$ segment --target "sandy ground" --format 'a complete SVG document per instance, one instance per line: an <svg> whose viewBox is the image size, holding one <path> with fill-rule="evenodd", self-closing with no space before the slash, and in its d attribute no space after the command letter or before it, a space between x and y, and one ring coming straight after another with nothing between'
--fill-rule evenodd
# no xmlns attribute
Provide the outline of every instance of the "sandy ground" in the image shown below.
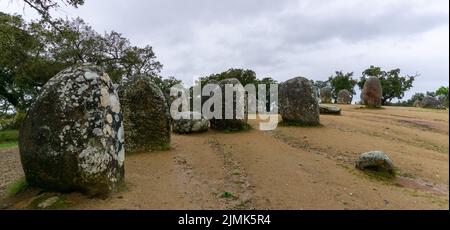
<svg viewBox="0 0 450 230"><path fill-rule="evenodd" d="M128 155L126 159L126 184L125 188L105 199L89 198L77 193L62 195L72 209L280 209L449 209L449 112L412 108L388 107L382 110L361 109L357 106L343 106L343 116L321 116L322 127L315 128L293 127L279 127L274 131L265 132L255 129L245 132L228 134L211 131L201 134L172 136L172 151L144 153ZM12 198L5 198L3 192L6 184L19 178L22 174L17 149L0 150L1 180L0 194L4 199L0 203L0 208L17 209L26 208L41 191L32 189ZM398 177L393 181L377 180L354 168L354 161L360 153L380 149L390 156L398 170ZM256 122L252 121L252 126L257 127ZM230 197L224 197L226 191Z"/></svg>

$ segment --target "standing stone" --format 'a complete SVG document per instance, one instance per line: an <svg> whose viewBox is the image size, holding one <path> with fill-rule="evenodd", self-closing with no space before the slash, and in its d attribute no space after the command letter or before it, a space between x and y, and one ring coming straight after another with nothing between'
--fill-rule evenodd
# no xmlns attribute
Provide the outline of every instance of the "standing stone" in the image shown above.
<svg viewBox="0 0 450 230"><path fill-rule="evenodd" d="M19 146L22 164L28 184L50 190L63 191L79 190L92 195L104 195L115 189L118 184L124 177L124 159L123 132L121 108L117 94L108 75L101 68L88 64L84 64L65 69L49 80L29 110L20 130Z"/></svg>
<svg viewBox="0 0 450 230"><path fill-rule="evenodd" d="M448 107L448 96L444 95L438 95L437 98L439 102L440 102L443 107Z"/></svg>
<svg viewBox="0 0 450 230"><path fill-rule="evenodd" d="M319 113L319 105L316 99L313 91L313 87L311 83L308 79L301 77L296 77L281 84L279 89L280 94L279 99L279 110L283 120L283 122L286 122L290 124L294 124L310 126L315 126L320 124Z"/></svg>
<svg viewBox="0 0 450 230"><path fill-rule="evenodd" d="M209 121L199 113L197 112L192 112L188 111L186 112L182 112L180 113L181 117L181 119L173 120L173 131L176 133L186 134L189 133L203 132L208 130L208 127ZM200 119L195 119L196 116L200 117ZM189 117L190 118L185 118L185 117Z"/></svg>
<svg viewBox="0 0 450 230"><path fill-rule="evenodd" d="M376 77L370 77L370 78L366 80L362 93L363 100L365 105L370 108L379 108L381 107L382 89L381 83L379 79Z"/></svg>
<svg viewBox="0 0 450 230"><path fill-rule="evenodd" d="M331 87L324 87L320 89L320 93L321 103L327 104L331 104L332 102L332 91Z"/></svg>
<svg viewBox="0 0 450 230"><path fill-rule="evenodd" d="M244 91L239 92L244 95L244 106L243 104L244 111L244 115L241 119L237 114L236 108L240 107L238 103L237 96L236 92L233 95L233 101L227 104L225 101L226 97L225 95L226 91L225 85L231 85L235 86L241 84L239 80L235 78L231 78L229 79L225 79L217 83L218 84L222 93L222 118L220 119L214 118L210 120L210 127L213 129L219 130L234 131L243 130L247 128L248 112L247 104L245 102L247 98ZM226 119L226 110L233 111L232 119ZM208 84L216 84L213 81Z"/></svg>
<svg viewBox="0 0 450 230"><path fill-rule="evenodd" d="M337 105L338 104L351 104L352 100L352 96L353 97L351 92L345 89L338 91Z"/></svg>
<svg viewBox="0 0 450 230"><path fill-rule="evenodd" d="M169 109L165 97L160 88L147 76L134 76L120 88L119 94L123 112L124 119L125 139L125 146L128 152L143 152L157 150L166 150L170 148L171 130L171 122Z"/></svg>
<svg viewBox="0 0 450 230"><path fill-rule="evenodd" d="M420 100L416 100L413 104L414 107L421 107L421 101Z"/></svg>
<svg viewBox="0 0 450 230"><path fill-rule="evenodd" d="M318 103L320 103L320 89L319 91L318 87L315 87L313 84L313 92L314 96Z"/></svg>
<svg viewBox="0 0 450 230"><path fill-rule="evenodd" d="M439 109L443 109L444 107L439 100L434 97L429 96L425 96L420 103L420 107L424 108Z"/></svg>

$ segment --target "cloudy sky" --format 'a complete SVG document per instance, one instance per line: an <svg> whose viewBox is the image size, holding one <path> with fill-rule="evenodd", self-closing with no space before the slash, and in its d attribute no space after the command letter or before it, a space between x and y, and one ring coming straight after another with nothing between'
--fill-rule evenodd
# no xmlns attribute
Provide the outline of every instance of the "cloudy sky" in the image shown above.
<svg viewBox="0 0 450 230"><path fill-rule="evenodd" d="M296 76L302 76L315 80L325 80L337 70L355 73L355 77L359 78L362 71L371 65L380 66L384 69L400 68L403 74L420 74L413 89L407 95L420 91L433 91L441 85L448 86L449 68L449 0L337 0L333 1L315 0L179 0L86 0L86 4L78 9L66 7L54 13L55 16L73 18L78 16L83 18L99 32L114 30L120 32L138 46L150 44L164 67L162 76L175 76L190 85L193 78L223 71L232 68L244 68L253 69L259 77L272 77L282 82ZM35 18L37 14L31 9L25 8L20 0L0 0L0 9L5 12L17 12L29 19Z"/></svg>

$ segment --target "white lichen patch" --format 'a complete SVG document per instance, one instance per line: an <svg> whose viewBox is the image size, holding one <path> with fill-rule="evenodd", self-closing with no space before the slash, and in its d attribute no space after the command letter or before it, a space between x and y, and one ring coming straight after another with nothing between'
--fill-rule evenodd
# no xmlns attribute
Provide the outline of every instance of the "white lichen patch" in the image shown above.
<svg viewBox="0 0 450 230"><path fill-rule="evenodd" d="M110 78L109 77L106 73L105 73L101 75L100 78L101 80L108 84L112 83L111 82Z"/></svg>
<svg viewBox="0 0 450 230"><path fill-rule="evenodd" d="M110 95L108 91L108 88L106 87L102 87L100 91L101 92L100 101L102 107L105 107L110 106Z"/></svg>
<svg viewBox="0 0 450 230"><path fill-rule="evenodd" d="M79 165L78 165L82 172L92 175L93 175L104 172L106 169L107 171L108 166L111 161L111 156L106 152L91 146L88 146L87 148L83 150L79 156Z"/></svg>
<svg viewBox="0 0 450 230"><path fill-rule="evenodd" d="M103 136L103 133L101 129L97 128L96 127L93 131L93 133L97 136Z"/></svg>
<svg viewBox="0 0 450 230"><path fill-rule="evenodd" d="M112 124L113 120L113 119L111 114L107 114L106 119L109 124Z"/></svg>
<svg viewBox="0 0 450 230"><path fill-rule="evenodd" d="M112 136L112 130L111 126L107 125L105 125L103 129L103 134L104 132L105 136Z"/></svg>
<svg viewBox="0 0 450 230"><path fill-rule="evenodd" d="M78 95L80 95L86 90L89 88L89 85L83 84L81 85L80 86L80 87L77 92Z"/></svg>
<svg viewBox="0 0 450 230"><path fill-rule="evenodd" d="M93 80L98 78L99 77L98 74L93 72L87 71L86 73L85 71L84 77L88 80Z"/></svg>
<svg viewBox="0 0 450 230"><path fill-rule="evenodd" d="M118 139L120 143L123 143L124 141L124 134L123 123L122 123L118 131L117 136Z"/></svg>
<svg viewBox="0 0 450 230"><path fill-rule="evenodd" d="M117 94L110 94L110 101L111 111L115 113L119 113L121 109L120 104L119 98L115 95Z"/></svg>

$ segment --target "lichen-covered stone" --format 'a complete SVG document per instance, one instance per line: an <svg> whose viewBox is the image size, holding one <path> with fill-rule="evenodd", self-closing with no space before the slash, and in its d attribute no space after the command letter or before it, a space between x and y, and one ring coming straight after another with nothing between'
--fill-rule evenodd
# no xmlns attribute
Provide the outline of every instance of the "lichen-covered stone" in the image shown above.
<svg viewBox="0 0 450 230"><path fill-rule="evenodd" d="M370 108L377 108L381 107L382 89L381 83L378 77L371 77L366 80L364 87L362 91L362 98L364 102L365 105Z"/></svg>
<svg viewBox="0 0 450 230"><path fill-rule="evenodd" d="M444 109L444 107L440 101L434 97L428 96L427 96L423 98L418 105L422 108L440 109Z"/></svg>
<svg viewBox="0 0 450 230"><path fill-rule="evenodd" d="M48 81L28 112L20 130L20 136L19 143L21 159L27 182L31 185L51 190L62 191L80 190L95 195L106 194L115 189L118 183L122 181L124 176L124 159L123 132L121 108L117 94L108 75L96 66L88 64L74 66L64 70Z"/></svg>
<svg viewBox="0 0 450 230"><path fill-rule="evenodd" d="M208 120L199 113L195 112L191 112L187 111L189 112L181 112L180 114L182 118L181 119L173 120L173 131L177 133L185 134L190 133L203 132L208 130L209 122ZM200 119L195 119L196 116L201 117ZM188 117L187 116L191 117L189 119L185 119L184 117Z"/></svg>
<svg viewBox="0 0 450 230"><path fill-rule="evenodd" d="M233 94L233 103L225 103L225 96L226 92L225 85L231 85L235 86L241 84L239 80L235 78L231 78L229 79L225 79L217 83L213 82L209 82L209 84L218 84L221 90L222 94L222 119L214 118L210 120L210 128L218 130L242 130L247 128L248 112L247 104L245 102L247 99L243 90L241 93L244 93L244 105L243 104L244 112L244 117L240 118L237 116L237 112L235 108L238 108L237 104L238 102L236 93ZM225 112L226 110L233 111L232 119L226 119Z"/></svg>
<svg viewBox="0 0 450 230"><path fill-rule="evenodd" d="M421 101L420 100L416 100L413 104L414 107L421 107Z"/></svg>
<svg viewBox="0 0 450 230"><path fill-rule="evenodd" d="M319 105L314 94L313 87L309 80L303 77L296 77L281 84L279 88L279 110L281 115L284 122L292 124L296 124L310 126L315 126L320 124Z"/></svg>
<svg viewBox="0 0 450 230"><path fill-rule="evenodd" d="M337 104L351 104L353 96L351 92L345 89L338 91Z"/></svg>
<svg viewBox="0 0 450 230"><path fill-rule="evenodd" d="M329 104L332 103L332 91L331 87L324 87L320 89L320 95L321 103Z"/></svg>
<svg viewBox="0 0 450 230"><path fill-rule="evenodd" d="M313 92L314 96L318 103L320 103L320 89L319 91L318 87L315 87L313 84Z"/></svg>
<svg viewBox="0 0 450 230"><path fill-rule="evenodd" d="M391 173L395 172L394 171L394 167L393 163L390 159L384 152L380 151L372 151L370 152L364 153L360 155L356 162L356 168L360 169L361 170L367 170L383 171Z"/></svg>
<svg viewBox="0 0 450 230"><path fill-rule="evenodd" d="M156 150L164 150L170 147L171 133L171 122L169 110L165 97L162 92L150 78L145 76L134 76L119 88L120 103L121 102L124 120L125 138L125 147L128 152L142 152Z"/></svg>
<svg viewBox="0 0 450 230"><path fill-rule="evenodd" d="M319 104L320 114L331 115L341 115L341 108L335 106L325 105Z"/></svg>

